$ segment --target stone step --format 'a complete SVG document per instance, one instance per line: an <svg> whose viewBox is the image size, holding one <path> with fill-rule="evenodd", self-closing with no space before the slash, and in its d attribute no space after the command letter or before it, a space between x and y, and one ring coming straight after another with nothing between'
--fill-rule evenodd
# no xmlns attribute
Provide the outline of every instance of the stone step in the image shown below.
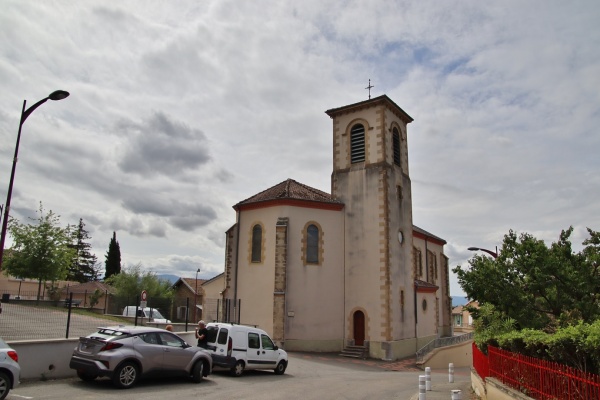
<svg viewBox="0 0 600 400"><path fill-rule="evenodd" d="M363 346L346 346L342 351L340 355L344 357L355 358L366 358L366 348Z"/></svg>

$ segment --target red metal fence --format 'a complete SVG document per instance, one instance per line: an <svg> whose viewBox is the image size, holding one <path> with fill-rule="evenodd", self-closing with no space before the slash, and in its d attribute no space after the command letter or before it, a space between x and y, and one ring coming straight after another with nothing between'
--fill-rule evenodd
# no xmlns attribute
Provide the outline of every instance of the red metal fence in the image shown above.
<svg viewBox="0 0 600 400"><path fill-rule="evenodd" d="M600 399L600 376L588 373L560 364L530 357L488 346L488 356L482 353L473 342L473 366L481 378L492 377L497 379L504 384L522 392L532 398L542 400L585 400Z"/></svg>
<svg viewBox="0 0 600 400"><path fill-rule="evenodd" d="M489 375L489 361L488 356L483 353L476 345L473 341L472 345L473 367L484 382Z"/></svg>

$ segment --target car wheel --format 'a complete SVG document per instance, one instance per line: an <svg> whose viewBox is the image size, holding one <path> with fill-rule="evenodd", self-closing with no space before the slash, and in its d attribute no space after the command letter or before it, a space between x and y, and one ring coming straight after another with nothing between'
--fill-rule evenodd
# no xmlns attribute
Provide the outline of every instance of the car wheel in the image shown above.
<svg viewBox="0 0 600 400"><path fill-rule="evenodd" d="M11 383L10 379L5 373L1 372L0 373L0 400L1 400L5 399L9 392L11 387Z"/></svg>
<svg viewBox="0 0 600 400"><path fill-rule="evenodd" d="M192 380L197 383L201 382L203 378L203 371L204 365L202 361L197 361L192 370Z"/></svg>
<svg viewBox="0 0 600 400"><path fill-rule="evenodd" d="M139 369L137 365L131 362L125 362L117 367L114 373L113 378L113 382L117 387L122 388L130 388L134 386L138 379L139 375Z"/></svg>
<svg viewBox="0 0 600 400"><path fill-rule="evenodd" d="M282 360L277 365L274 371L276 375L280 375L284 374L285 370L286 370L287 364L286 362Z"/></svg>
<svg viewBox="0 0 600 400"><path fill-rule="evenodd" d="M243 361L239 360L240 361L237 361L235 365L231 370L231 375L235 377L239 377L243 374L245 366Z"/></svg>
<svg viewBox="0 0 600 400"><path fill-rule="evenodd" d="M83 371L77 370L77 375L81 380L86 381L91 381L95 380L98 376L99 375L87 373Z"/></svg>

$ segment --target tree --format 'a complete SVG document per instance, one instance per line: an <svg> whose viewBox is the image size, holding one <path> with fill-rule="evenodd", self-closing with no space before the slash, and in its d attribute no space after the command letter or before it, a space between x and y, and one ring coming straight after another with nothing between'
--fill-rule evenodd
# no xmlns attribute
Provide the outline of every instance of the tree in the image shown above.
<svg viewBox="0 0 600 400"><path fill-rule="evenodd" d="M142 290L146 290L149 298L171 298L173 294L172 286L169 281L158 278L155 273L148 271L142 271L142 264L138 264L124 269L121 273L113 275L104 281L115 288L118 296L133 298L141 294Z"/></svg>
<svg viewBox="0 0 600 400"><path fill-rule="evenodd" d="M109 244L109 248L107 253L105 257L106 259L105 264L106 270L105 275L105 279L118 274L121 272L121 257L120 248L119 244L116 239L116 232L113 232L113 236Z"/></svg>
<svg viewBox="0 0 600 400"><path fill-rule="evenodd" d="M528 328L553 330L560 324L564 325L579 321L592 322L600 317L600 233L587 229L591 237L582 242L585 247L580 253L575 253L572 249L570 238L573 231L572 227L561 232L559 239L549 247L543 242L526 233L519 236L512 230L504 237L503 245L497 258L493 259L482 255L476 255L469 261L470 267L463 269L460 265L453 269L461 286L469 298L478 300L480 304L492 304L495 310L507 318L514 319L517 328Z"/></svg>
<svg viewBox="0 0 600 400"><path fill-rule="evenodd" d="M91 239L81 217L78 225L73 231L73 243L69 246L75 250L75 256L68 270L67 279L83 283L86 282L98 280L97 257L90 252L91 245L88 241Z"/></svg>
<svg viewBox="0 0 600 400"><path fill-rule="evenodd" d="M9 231L13 239L13 244L11 251L7 253L6 264L6 271L13 276L38 280L38 300L39 300L43 281L52 281L64 279L74 255L74 249L70 248L71 236L70 227L64 228L59 227L59 217L50 210L46 215L41 202L40 203L38 219L29 218L38 222L34 224L22 224L12 217L9 221Z"/></svg>

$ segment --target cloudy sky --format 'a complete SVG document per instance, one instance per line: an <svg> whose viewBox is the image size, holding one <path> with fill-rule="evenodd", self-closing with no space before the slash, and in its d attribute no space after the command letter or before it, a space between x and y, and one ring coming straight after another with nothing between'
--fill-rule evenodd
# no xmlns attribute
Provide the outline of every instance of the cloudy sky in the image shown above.
<svg viewBox="0 0 600 400"><path fill-rule="evenodd" d="M552 243L563 229L574 226L573 242L579 244L587 237L586 226L600 231L600 14L598 1L352 1L348 0L256 1L207 0L149 1L41 1L1 0L0 30L0 200L4 204L23 99L30 106L58 88L72 93L66 100L44 103L24 124L10 214L26 222L40 204L60 215L62 224L77 224L82 217L99 261L103 262L113 231L117 233L124 265L140 264L154 272L193 277L198 267L205 279L223 271L225 231L235 223L234 204L288 178L329 192L332 163L332 122L323 111L368 99L365 88L371 78L373 96L386 94L415 119L408 129L409 160L413 189L413 223L445 239L451 266L467 264L471 246L495 249L509 229L528 233ZM452 295L464 293L453 278Z"/></svg>

